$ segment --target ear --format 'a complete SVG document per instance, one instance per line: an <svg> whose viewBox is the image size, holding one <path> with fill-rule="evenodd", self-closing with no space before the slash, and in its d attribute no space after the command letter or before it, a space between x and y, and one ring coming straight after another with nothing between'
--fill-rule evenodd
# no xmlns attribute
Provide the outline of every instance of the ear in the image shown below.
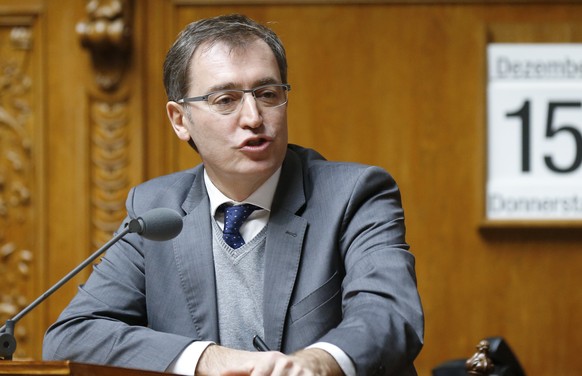
<svg viewBox="0 0 582 376"><path fill-rule="evenodd" d="M189 131L186 125L188 122L188 118L183 107L179 104L173 101L169 101L166 105L167 114L174 130L174 131L179 138L184 141L189 141L191 138Z"/></svg>

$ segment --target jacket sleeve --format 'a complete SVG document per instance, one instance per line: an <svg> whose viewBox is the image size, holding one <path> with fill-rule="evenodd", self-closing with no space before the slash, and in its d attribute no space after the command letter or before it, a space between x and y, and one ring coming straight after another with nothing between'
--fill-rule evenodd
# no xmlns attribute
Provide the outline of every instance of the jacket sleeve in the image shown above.
<svg viewBox="0 0 582 376"><path fill-rule="evenodd" d="M179 334L153 330L149 328L147 315L144 249L154 246L135 234L129 234L107 251L107 255L96 265L86 284L79 287L77 294L55 323L49 328L45 336L43 346L43 360L68 360L88 363L103 364L133 368L163 371L186 346L193 341L192 337ZM119 229L125 227L126 219ZM128 199L129 206L132 199Z"/></svg>
<svg viewBox="0 0 582 376"><path fill-rule="evenodd" d="M354 362L358 375L415 375L413 361L419 353L423 344L424 318L416 281L414 259L405 240L405 225L400 193L394 179L381 168L369 167L363 170L355 183L340 223L339 247L342 253L345 267L345 276L342 283L342 319L339 325L328 332L321 340L335 344L347 353Z"/></svg>

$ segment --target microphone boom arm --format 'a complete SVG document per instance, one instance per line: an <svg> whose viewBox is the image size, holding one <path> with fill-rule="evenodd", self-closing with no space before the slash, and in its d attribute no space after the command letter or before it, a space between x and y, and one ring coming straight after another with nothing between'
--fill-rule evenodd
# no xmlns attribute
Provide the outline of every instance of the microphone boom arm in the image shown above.
<svg viewBox="0 0 582 376"><path fill-rule="evenodd" d="M14 334L14 328L16 323L23 317L46 299L76 275L83 269L93 262L103 253L129 233L136 233L145 238L150 240L161 241L169 240L175 237L181 232L183 225L182 217L176 211L166 208L156 208L148 211L142 216L129 221L121 231L88 258L66 275L59 281L12 318L7 320L6 324L0 327L0 360L11 360L16 349L16 340Z"/></svg>
<svg viewBox="0 0 582 376"><path fill-rule="evenodd" d="M29 312L41 303L82 270L97 259L101 255L127 234L131 232L137 232L132 228L126 226L122 231L111 239L84 261L60 280L11 319L7 320L6 324L0 327L0 359L11 360L16 348L16 342L14 336L14 325Z"/></svg>

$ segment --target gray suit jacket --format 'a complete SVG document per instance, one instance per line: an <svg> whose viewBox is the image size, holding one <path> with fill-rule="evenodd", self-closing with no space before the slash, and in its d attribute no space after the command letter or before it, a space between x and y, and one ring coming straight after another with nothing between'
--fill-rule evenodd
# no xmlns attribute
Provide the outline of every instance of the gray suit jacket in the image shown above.
<svg viewBox="0 0 582 376"><path fill-rule="evenodd" d="M290 145L284 162L267 229L264 301L264 340L271 349L289 353L318 341L330 342L341 348L355 363L358 375L414 375L415 371L412 363L423 345L423 313L417 290L413 257L405 240L404 218L399 191L392 177L380 168L355 164L329 162L314 151ZM211 220L201 165L193 169L154 179L132 189L127 200L128 217L136 217L154 207L170 207L183 215L184 227L177 239L161 242L150 241L133 234L128 235L108 252L72 301L45 336L43 357L156 370L164 370L189 343L198 340L211 340L219 343L215 279L211 243Z"/></svg>

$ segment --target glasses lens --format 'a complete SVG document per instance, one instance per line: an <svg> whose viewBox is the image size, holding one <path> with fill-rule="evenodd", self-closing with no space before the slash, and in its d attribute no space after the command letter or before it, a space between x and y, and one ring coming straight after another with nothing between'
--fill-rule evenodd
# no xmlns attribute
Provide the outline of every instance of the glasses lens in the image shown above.
<svg viewBox="0 0 582 376"><path fill-rule="evenodd" d="M244 97L245 92L250 92L250 90L246 91L240 90L226 90L224 91L215 92L207 96L207 102L211 111L222 114L229 114L237 111L240 107ZM287 102L287 88L282 85L267 85L253 89L253 95L258 105L265 107L275 107L283 105Z"/></svg>
<svg viewBox="0 0 582 376"><path fill-rule="evenodd" d="M261 104L267 107L272 107L281 105L287 102L287 92L283 86L274 85L272 86L265 86L255 89L254 94L257 101Z"/></svg>
<svg viewBox="0 0 582 376"><path fill-rule="evenodd" d="M242 100L243 92L237 91L220 91L222 92L217 92L210 95L207 100L211 110L218 113L229 113L233 112L237 109L240 104Z"/></svg>

